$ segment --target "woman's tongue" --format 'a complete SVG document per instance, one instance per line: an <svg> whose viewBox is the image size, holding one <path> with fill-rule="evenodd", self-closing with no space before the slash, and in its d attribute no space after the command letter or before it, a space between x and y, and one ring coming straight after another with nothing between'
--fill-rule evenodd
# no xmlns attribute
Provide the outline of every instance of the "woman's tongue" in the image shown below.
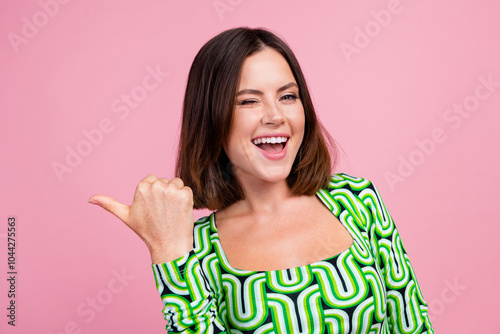
<svg viewBox="0 0 500 334"><path fill-rule="evenodd" d="M269 143L262 143L264 144L260 144L259 147L260 148L265 151L272 153L276 153L282 151L283 149L283 145L280 143L273 144Z"/></svg>

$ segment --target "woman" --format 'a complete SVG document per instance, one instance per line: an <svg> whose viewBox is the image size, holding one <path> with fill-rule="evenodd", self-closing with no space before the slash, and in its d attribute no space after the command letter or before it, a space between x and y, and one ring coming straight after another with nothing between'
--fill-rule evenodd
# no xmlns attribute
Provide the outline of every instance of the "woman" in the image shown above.
<svg viewBox="0 0 500 334"><path fill-rule="evenodd" d="M178 177L170 180L149 175L138 184L131 207L103 195L93 196L90 201L115 214L142 238L150 251L157 287L165 306L164 314L169 332L212 333L433 333L425 303L395 225L375 187L367 180L342 174L331 175L332 165L327 143L331 141L317 119L302 71L290 48L275 35L263 29L236 28L219 34L202 47L192 64L185 95L181 134L176 172ZM216 211L193 224L193 208L208 208Z"/></svg>

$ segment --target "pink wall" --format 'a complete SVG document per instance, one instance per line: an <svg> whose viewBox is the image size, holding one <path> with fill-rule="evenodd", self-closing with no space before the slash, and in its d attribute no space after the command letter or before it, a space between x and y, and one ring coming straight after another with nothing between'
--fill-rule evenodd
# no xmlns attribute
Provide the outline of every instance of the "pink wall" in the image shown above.
<svg viewBox="0 0 500 334"><path fill-rule="evenodd" d="M267 27L284 37L294 49L308 80L320 118L345 151L339 171L369 178L378 186L400 230L430 309L431 318L440 333L497 333L500 290L494 263L498 263L498 203L500 119L500 34L499 6L495 1L448 1L373 0L360 2L318 1L306 6L304 1L225 0L189 1L97 1L27 0L0 4L1 129L0 254L2 277L7 277L7 217L17 217L16 271L16 328L7 325L8 289L5 278L0 278L0 333L163 333L162 304L155 288L148 252L142 241L113 216L86 202L95 193L105 193L129 204L138 181L148 174L172 177L183 91L190 63L198 49L210 38L225 29L242 25ZM123 96L132 96L128 106Z"/></svg>

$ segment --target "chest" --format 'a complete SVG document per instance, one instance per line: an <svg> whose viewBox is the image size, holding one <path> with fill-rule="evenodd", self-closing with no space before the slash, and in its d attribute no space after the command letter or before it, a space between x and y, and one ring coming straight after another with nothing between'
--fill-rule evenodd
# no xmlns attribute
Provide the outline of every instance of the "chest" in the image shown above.
<svg viewBox="0 0 500 334"><path fill-rule="evenodd" d="M286 215L279 215L255 222L253 217L246 217L225 225L217 230L221 245L228 260L232 267L250 271L257 270L277 270L297 267L316 262L340 253L348 249L353 244L353 238L336 216L320 204L305 211L297 210L294 214Z"/></svg>
<svg viewBox="0 0 500 334"><path fill-rule="evenodd" d="M332 258L305 266L284 270L261 272L237 272L222 268L221 273L222 284L220 294L220 306L224 311L225 322L231 328L237 329L244 333L262 332L268 329L275 333L349 333L353 332L368 333L385 325L386 299L384 292L385 288L374 264L361 264L352 253L348 250Z"/></svg>

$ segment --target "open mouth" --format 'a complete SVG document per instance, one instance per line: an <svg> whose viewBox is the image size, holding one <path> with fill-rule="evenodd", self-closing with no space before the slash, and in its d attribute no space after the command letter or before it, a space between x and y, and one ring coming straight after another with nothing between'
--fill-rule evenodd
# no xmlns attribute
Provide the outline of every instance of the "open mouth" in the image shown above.
<svg viewBox="0 0 500 334"><path fill-rule="evenodd" d="M287 137L280 136L278 137L263 137L252 140L252 143L261 149L267 152L272 153L277 153L282 151L286 145L287 142L289 138Z"/></svg>

